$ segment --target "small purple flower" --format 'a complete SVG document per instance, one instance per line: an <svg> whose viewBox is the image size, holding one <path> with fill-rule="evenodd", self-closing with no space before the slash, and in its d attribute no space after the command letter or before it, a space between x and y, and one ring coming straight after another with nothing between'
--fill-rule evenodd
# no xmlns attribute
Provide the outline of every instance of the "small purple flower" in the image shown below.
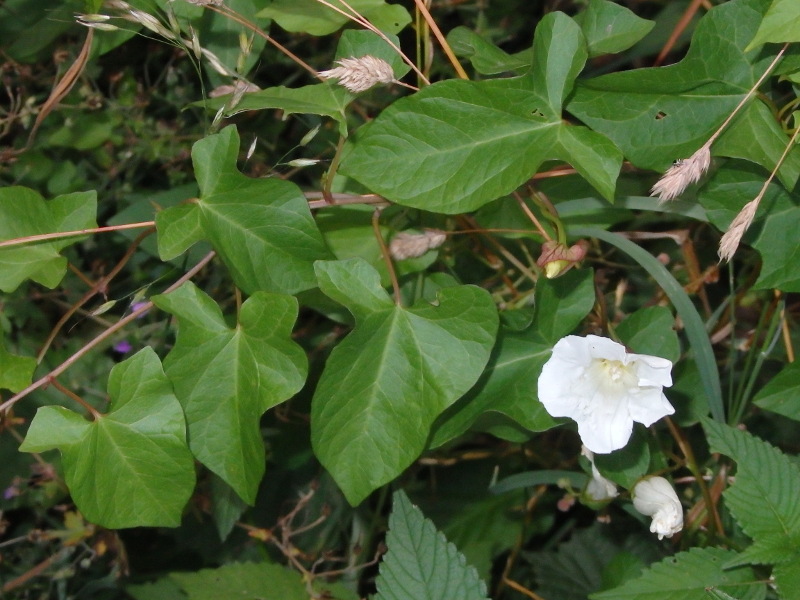
<svg viewBox="0 0 800 600"><path fill-rule="evenodd" d="M113 350L122 354L126 354L132 350L132 346L130 342L126 339L116 343L113 347Z"/></svg>

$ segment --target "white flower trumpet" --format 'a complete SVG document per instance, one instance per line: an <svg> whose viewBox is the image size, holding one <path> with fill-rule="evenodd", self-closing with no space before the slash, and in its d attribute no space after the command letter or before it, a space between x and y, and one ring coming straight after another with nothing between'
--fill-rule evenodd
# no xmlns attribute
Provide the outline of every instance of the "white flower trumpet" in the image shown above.
<svg viewBox="0 0 800 600"><path fill-rule="evenodd" d="M585 337L569 336L561 339L555 346L551 357L544 366L538 381L539 399L549 414L555 417L568 417L576 421L582 442L591 451L597 453L609 453L625 446L631 435L634 421L648 426L663 417L674 413L674 409L663 393L663 387L671 387L671 361L658 357L628 353L623 345L606 338L590 335Z"/></svg>

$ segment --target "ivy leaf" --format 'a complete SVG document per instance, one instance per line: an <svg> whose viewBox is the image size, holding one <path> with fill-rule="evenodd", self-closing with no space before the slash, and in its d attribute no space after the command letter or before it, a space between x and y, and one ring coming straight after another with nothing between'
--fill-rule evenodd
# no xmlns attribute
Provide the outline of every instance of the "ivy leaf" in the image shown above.
<svg viewBox="0 0 800 600"><path fill-rule="evenodd" d="M393 506L389 521L389 530L386 537L387 552L380 565L376 585L378 593L373 600L448 600L457 598L461 600L489 600L485 584L479 577L474 567L468 566L464 557L453 544L449 542L408 498L400 489L393 496Z"/></svg>
<svg viewBox="0 0 800 600"><path fill-rule="evenodd" d="M292 294L315 287L313 261L330 256L301 191L292 183L276 179L251 179L237 170L236 163L239 147L239 137L235 127L229 126L219 133L199 141L193 146L192 155L196 176L202 195L190 204L167 209L157 214L156 223L159 234L159 252L163 260L169 260L180 254L202 237L197 225L202 228L202 236L212 244L230 271L237 286L251 295L258 290Z"/></svg>
<svg viewBox="0 0 800 600"><path fill-rule="evenodd" d="M483 74L491 75L530 68L531 62L531 55L530 50L513 56L507 53L477 33L463 26L457 26L447 34L447 40L456 55L460 57L468 58L477 72Z"/></svg>
<svg viewBox="0 0 800 600"><path fill-rule="evenodd" d="M347 17L335 10L315 0L272 0L258 13L258 17L267 17L273 19L284 29L291 32L303 32L318 36L323 36L334 32L351 21ZM328 3L350 15L354 11L367 19L379 29L387 33L396 34L412 21L408 11L398 4L388 4L382 0L350 0L345 3L335 0L330 0Z"/></svg>
<svg viewBox="0 0 800 600"><path fill-rule="evenodd" d="M628 49L650 32L656 23L641 18L625 7L608 0L590 0L587 8L575 17L575 21L580 25L586 39L589 56L594 57L605 54L618 53Z"/></svg>
<svg viewBox="0 0 800 600"><path fill-rule="evenodd" d="M794 362L784 366L780 373L758 392L753 403L762 408L782 415L800 422L800 362Z"/></svg>
<svg viewBox="0 0 800 600"><path fill-rule="evenodd" d="M562 337L572 331L590 311L594 304L593 270L570 271L555 280L541 279L537 284L535 295L536 311L532 325L519 333L502 327L488 365L478 384L439 418L430 442L430 447L437 447L465 433L480 416L489 413L501 413L529 431L544 431L558 424L545 410L537 395L538 378L544 364L550 357L553 345Z"/></svg>
<svg viewBox="0 0 800 600"><path fill-rule="evenodd" d="M18 393L30 384L37 365L36 359L31 357L26 357L15 355L7 351L1 338L0 341L0 388L7 389L14 393Z"/></svg>
<svg viewBox="0 0 800 600"><path fill-rule="evenodd" d="M111 369L107 390L112 400L112 410L91 422L61 406L46 406L39 408L20 450L27 452L38 452L60 448L66 481L74 501L87 520L112 529L142 526L179 526L183 508L193 491L195 479L194 463L186 441L185 421L181 407L154 351L147 347Z"/></svg>
<svg viewBox="0 0 800 600"><path fill-rule="evenodd" d="M606 75L579 83L565 109L594 130L613 140L629 160L640 167L663 171L676 159L688 157L701 146L732 111L766 69L774 55L743 50L757 28L764 6L763 0L734 0L712 8L699 23L687 54L679 63L666 67L638 69ZM775 163L761 155L759 163L771 170ZM780 155L788 140L784 140L776 149ZM759 142L773 144L771 136ZM795 184L786 177L787 186ZM721 152L715 145L714 152Z"/></svg>
<svg viewBox="0 0 800 600"><path fill-rule="evenodd" d="M747 49L751 50L762 44L767 43L796 42L800 40L800 4L795 0L773 0Z"/></svg>
<svg viewBox="0 0 800 600"><path fill-rule="evenodd" d="M706 590L710 588L718 589L741 600L754 600L763 598L765 589L763 584L759 585L750 568L724 569L725 562L736 556L736 552L715 548L694 548L688 551L679 553L652 566L639 578L629 581L617 588L589 595L590 600L703 600L707 598Z"/></svg>
<svg viewBox="0 0 800 600"><path fill-rule="evenodd" d="M306 353L289 338L298 312L297 300L289 296L259 292L250 297L241 307L235 328L229 328L218 305L209 296L189 282L169 294L153 296L152 300L158 307L176 316L179 324L175 346L163 362L186 416L190 449L195 457L232 487L243 500L252 505L265 468L265 452L260 430L260 417L266 410L289 398L303 386L307 369Z"/></svg>
<svg viewBox="0 0 800 600"><path fill-rule="evenodd" d="M81 192L62 195L46 202L36 191L20 186L11 186L0 189L0 241L36 235L78 230L96 227L96 192ZM55 288L64 276L67 266L67 260L59 254L62 249L82 239L78 236L31 244L0 248L0 290L11 293L26 279L30 279L48 288Z"/></svg>
<svg viewBox="0 0 800 600"><path fill-rule="evenodd" d="M553 12L544 17L537 27L534 39L534 62L532 72L524 77L473 82L454 80L437 83L394 103L372 122L360 128L345 149L341 166L342 173L355 179L371 190L401 205L450 214L470 211L511 192L530 178L546 160L563 160L570 162L606 199L613 200L615 184L621 162L619 151L607 138L584 127L568 125L562 121L561 107L587 57L584 37L578 25L563 13Z"/></svg>
<svg viewBox="0 0 800 600"><path fill-rule="evenodd" d="M410 308L395 305L380 285L379 274L361 258L340 261L320 262L316 265L320 289L328 296L346 306L355 318L356 328L331 352L312 401L312 441L315 453L337 482L351 504L356 505L373 490L395 478L423 451L433 420L476 382L489 357L498 324L497 313L489 293L472 285L441 289L436 306L423 301Z"/></svg>
<svg viewBox="0 0 800 600"><path fill-rule="evenodd" d="M772 560L782 557L780 561L797 560L800 555L800 505L796 502L800 494L800 469L785 455L776 448L756 438L750 434L728 426L703 420L712 452L719 452L735 460L737 464L736 483L723 493L728 507L745 533L753 539L759 554L772 550Z"/></svg>
<svg viewBox="0 0 800 600"><path fill-rule="evenodd" d="M800 291L800 247L796 242L796 234L800 225L800 210L792 197L780 185L772 184L761 201L755 220L743 237L743 242L750 244L761 254L762 264L759 275L754 287L758 289L776 288L788 292ZM707 212L710 222L722 231L726 231L732 221L742 208L759 194L764 183L763 177L752 169L745 168L740 164L727 166L717 171L700 193L698 199Z"/></svg>

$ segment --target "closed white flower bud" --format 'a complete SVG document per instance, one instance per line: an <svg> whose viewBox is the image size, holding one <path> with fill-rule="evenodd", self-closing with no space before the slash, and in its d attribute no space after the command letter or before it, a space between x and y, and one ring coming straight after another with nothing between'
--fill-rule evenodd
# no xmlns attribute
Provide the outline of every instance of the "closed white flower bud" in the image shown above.
<svg viewBox="0 0 800 600"><path fill-rule="evenodd" d="M395 80L392 66L382 59L367 55L362 57L352 58L346 58L336 61L339 66L333 69L322 71L318 74L325 79L338 79L338 83L352 92L357 93L364 91L379 83L391 83Z"/></svg>
<svg viewBox="0 0 800 600"><path fill-rule="evenodd" d="M601 502L615 498L618 494L615 484L601 475L596 466L594 460L594 453L583 445L581 453L590 461L592 473L592 478L589 482L585 491L587 496L592 500L597 502Z"/></svg>
<svg viewBox="0 0 800 600"><path fill-rule="evenodd" d="M675 491L668 481L662 477L652 477L639 481L634 487L632 492L634 507L644 515L652 517L650 531L657 534L659 538L670 537L683 529L683 512L681 504Z"/></svg>

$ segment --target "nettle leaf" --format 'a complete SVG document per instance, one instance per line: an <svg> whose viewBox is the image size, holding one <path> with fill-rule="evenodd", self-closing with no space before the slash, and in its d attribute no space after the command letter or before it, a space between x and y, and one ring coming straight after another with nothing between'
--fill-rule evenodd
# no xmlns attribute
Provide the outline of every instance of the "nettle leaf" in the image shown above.
<svg viewBox="0 0 800 600"><path fill-rule="evenodd" d="M351 21L341 13L315 0L269 0L267 6L259 12L257 16L271 18L284 29L291 32L303 32L318 36L329 35ZM367 19L379 29L387 33L397 33L412 21L407 10L398 4L389 4L381 0L350 0L344 3L339 0L329 0L328 4L340 9L346 14L350 14L354 11Z"/></svg>
<svg viewBox="0 0 800 600"><path fill-rule="evenodd" d="M337 482L352 505L356 505L375 489L397 477L423 451L433 420L472 386L483 371L494 343L498 320L494 303L486 290L473 286L461 286L441 289L436 306L422 300L410 308L395 305L380 285L379 273L360 258L340 261L320 262L316 265L320 288L326 295L347 307L355 318L356 328L331 352L312 401L312 441L315 453Z"/></svg>
<svg viewBox="0 0 800 600"><path fill-rule="evenodd" d="M553 345L562 337L572 331L592 309L594 303L593 270L573 270L554 280L540 279L535 292L536 311L532 324L522 332L502 327L487 368L476 386L438 419L430 444L431 447L437 447L465 433L482 414L501 413L529 431L544 431L558 424L546 411L538 399L538 378L544 364L550 357Z"/></svg>
<svg viewBox="0 0 800 600"><path fill-rule="evenodd" d="M512 191L527 181L546 160L566 160L606 198L612 200L621 161L620 153L607 138L584 127L568 125L562 121L561 107L587 57L585 41L578 25L563 13L553 11L543 18L535 30L533 71L525 77L474 82L453 80L437 83L394 103L372 122L360 128L345 148L340 171L397 204L450 214L470 211Z"/></svg>
<svg viewBox="0 0 800 600"><path fill-rule="evenodd" d="M717 548L694 548L688 551L679 553L651 566L641 577L627 582L620 587L592 594L588 597L592 600L703 600L709 597L705 590L714 589L722 591L740 600L757 600L764 597L765 587L763 583L759 584L758 580L749 568L725 569L726 562L736 556L736 552Z"/></svg>
<svg viewBox="0 0 800 600"><path fill-rule="evenodd" d="M111 399L111 411L91 422L62 406L39 407L20 450L27 452L39 452L60 448L66 482L76 504L87 520L112 529L142 526L179 526L183 508L193 491L195 479L194 462L186 442L185 419L180 405L154 351L147 347L111 369L107 390Z"/></svg>
<svg viewBox="0 0 800 600"><path fill-rule="evenodd" d="M747 49L749 50L766 43L795 42L800 41L800 4L795 0L773 0Z"/></svg>
<svg viewBox="0 0 800 600"><path fill-rule="evenodd" d="M575 17L575 21L580 25L586 39L589 56L594 57L602 55L621 52L631 47L651 31L656 22L640 18L627 8L608 0L590 0L587 8Z"/></svg>
<svg viewBox="0 0 800 600"><path fill-rule="evenodd" d="M679 63L666 67L639 69L607 75L579 83L565 109L596 131L605 134L624 152L626 158L640 167L663 171L676 159L688 157L701 146L732 111L768 66L775 54L744 51L758 26L764 7L764 0L734 0L716 7L707 13L699 23L687 54ZM761 155L754 156L766 169L773 169L775 162ZM771 135L758 143L773 145L773 139ZM778 142L780 155L788 140ZM714 153L721 153L721 149L715 144Z"/></svg>
<svg viewBox="0 0 800 600"><path fill-rule="evenodd" d="M453 544L449 542L408 498L400 489L393 496L393 506L389 521L389 528L386 538L387 552L380 565L376 585L378 593L373 600L449 600L457 598L461 600L488 600L486 586L474 568L466 564L465 558Z"/></svg>
<svg viewBox="0 0 800 600"><path fill-rule="evenodd" d="M186 416L190 449L195 457L232 487L242 499L252 505L265 470L265 453L260 428L260 418L265 411L289 398L303 386L307 370L307 360L302 348L291 340L291 332L298 313L297 301L289 296L257 292L241 305L235 328L229 328L218 305L207 295L189 281L170 294L153 296L152 302L178 318L178 332L175 345L163 363Z"/></svg>
<svg viewBox="0 0 800 600"><path fill-rule="evenodd" d="M760 390L754 399L754 403L761 408L780 414L800 422L800 362L794 362L784 366L779 374Z"/></svg>
<svg viewBox="0 0 800 600"><path fill-rule="evenodd" d="M19 392L25 388L31 383L33 374L37 365L36 358L20 356L8 352L1 338L0 340L0 388L7 389L14 393Z"/></svg>
<svg viewBox="0 0 800 600"><path fill-rule="evenodd" d="M743 243L752 245L762 257L762 264L758 279L754 285L756 289L776 288L788 292L800 291L800 247L797 243L797 232L800 227L800 210L795 201L781 186L772 183L761 201L754 222L743 237ZM698 199L707 212L710 222L722 231L726 231L735 217L745 205L759 194L764 183L763 177L752 169L743 168L741 163L724 167L716 172L699 194Z"/></svg>
<svg viewBox="0 0 800 600"><path fill-rule="evenodd" d="M720 452L737 462L736 482L724 494L727 505L744 532L754 540L758 551L762 555L770 549L774 552L773 558L782 557L781 562L792 559L796 560L800 554L800 505L796 502L800 494L800 469L787 456L771 445L756 438L750 434L728 426L703 420L712 452Z"/></svg>
<svg viewBox="0 0 800 600"><path fill-rule="evenodd" d="M228 126L221 132L202 139L193 146L192 155L196 176L202 195L190 204L166 209L157 215L156 224L159 234L159 252L163 260L169 260L182 253L201 238L209 241L225 263L237 285L250 295L258 290L292 294L315 287L316 283L313 271L313 261L331 257L308 209L307 201L298 187L289 182L276 179L253 179L245 176L235 167L240 143L235 126Z"/></svg>
<svg viewBox="0 0 800 600"><path fill-rule="evenodd" d="M0 189L0 241L36 235L85 229L96 227L96 192L79 192L59 196L49 201L33 190L19 186L11 186ZM62 249L83 239L77 236L44 242L0 248L0 291L13 292L25 279L30 279L48 288L55 288L63 278L67 267L67 260L59 254Z"/></svg>

